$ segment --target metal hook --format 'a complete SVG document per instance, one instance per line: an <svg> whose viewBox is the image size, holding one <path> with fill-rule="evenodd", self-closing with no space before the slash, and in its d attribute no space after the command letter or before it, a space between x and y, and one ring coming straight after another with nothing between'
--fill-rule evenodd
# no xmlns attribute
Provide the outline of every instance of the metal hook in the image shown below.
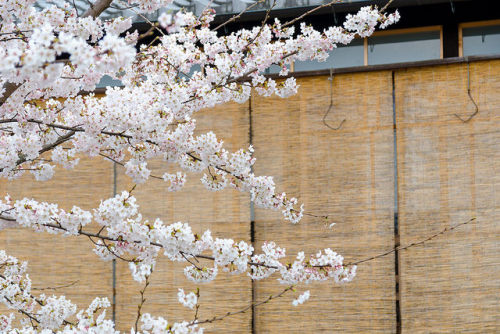
<svg viewBox="0 0 500 334"><path fill-rule="evenodd" d="M463 123L468 123L479 111L477 103L476 103L471 94L470 83L470 65L468 59L467 61L467 86L468 84L467 93L469 98L472 102L474 104L475 110L470 116L466 119L461 118L458 114L455 114L456 117L460 119Z"/></svg>
<svg viewBox="0 0 500 334"><path fill-rule="evenodd" d="M326 121L326 118L332 109L333 107L333 68L330 68L330 77L327 79L331 81L330 90L330 104L328 109L324 115L322 121L326 127L327 127L333 130L338 130L342 127L346 120L347 119L343 119L337 127L333 127L329 125Z"/></svg>

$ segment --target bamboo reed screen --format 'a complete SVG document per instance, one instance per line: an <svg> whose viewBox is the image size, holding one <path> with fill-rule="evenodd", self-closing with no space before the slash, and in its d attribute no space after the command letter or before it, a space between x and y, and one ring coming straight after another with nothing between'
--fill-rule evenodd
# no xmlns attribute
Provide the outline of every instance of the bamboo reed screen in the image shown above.
<svg viewBox="0 0 500 334"><path fill-rule="evenodd" d="M287 100L255 98L252 102L253 138L257 156L256 172L274 175L279 188L302 199L308 213L327 215L337 224L331 229L325 228L322 219L306 217L296 226L283 222L277 213L259 209L255 213L257 245L273 240L287 249L290 260L303 248L309 255L325 248L330 248L344 256L347 261L355 261L391 248L394 243L393 216L394 210L392 96L390 71L336 76L333 81L335 94L332 108L325 121L334 128L343 123L340 129L334 131L323 124L322 119L330 104L330 81L324 76L301 80L300 94ZM394 256L389 256L360 266L357 279L348 285L339 286L332 282L301 286L296 293L257 309L257 327L261 333L365 332L369 331L386 333L395 331L395 299ZM270 279L257 284L256 299L260 300L284 288L276 280ZM291 300L308 288L311 292L311 301L301 307L292 307Z"/></svg>
<svg viewBox="0 0 500 334"><path fill-rule="evenodd" d="M416 247L401 253L401 309L403 331L409 333L450 332L469 333L500 332L500 326L500 152L500 61L470 63L470 91L473 102L467 93L468 73L466 64L429 68L396 73L396 89L397 131L401 243L406 244L477 216L477 221L431 241L423 247ZM479 111L467 124L460 120L457 115L466 121L475 111L474 102L478 105Z"/></svg>
<svg viewBox="0 0 500 334"><path fill-rule="evenodd" d="M470 93L480 110L468 123L461 122L476 110L467 93L467 65L447 65L395 71L393 80L391 71L338 75L334 77L332 107L325 120L329 128L322 121L330 105L330 82L326 76L297 79L301 87L298 95L289 99L253 97L250 103L225 105L198 115L198 132L212 130L233 150L253 143L256 149L256 173L274 175L278 190L300 198L308 213L330 216L328 223L337 223L332 229L325 228L323 219L307 216L296 226L282 221L280 213L256 208L253 213L247 195L231 190L213 194L205 190L198 180L202 175L191 175L184 190L176 194L166 193L164 181L152 179L133 190L146 219L160 218L166 223L185 221L198 233L210 227L214 235L250 241L252 219L256 247L273 240L286 249L290 261L302 249L308 254L329 247L345 256L346 262L356 261L390 250L400 240L402 246L421 239L476 216L478 220L419 246L399 252L398 276L395 253L360 265L354 282L340 286L327 282L304 286L256 309L208 326L208 333L223 332L255 333L342 332L396 333L399 325L403 333L455 332L494 333L500 331L500 293L499 160L500 60L470 63ZM89 240L32 233L22 230L0 231L0 248L30 263L30 275L36 287L51 287L76 282L74 286L54 291L67 295L82 308L96 296L112 296L112 263L103 263L93 254ZM13 182L0 181L1 196L8 192L14 199L25 196L58 203L67 210L76 204L86 209L96 207L100 200L114 194L113 169L111 163L84 159L75 171L58 170L53 180L41 184L28 175ZM220 273L216 282L201 285L201 319L239 309L285 289L273 278L253 284L245 275L235 277ZM192 292L196 286L185 279L180 266L161 258L145 295L147 300L143 311L166 317L170 322L192 318L194 312L179 305L176 296L178 287ZM141 286L133 281L126 264L118 262L116 276L117 328L128 331L135 321ZM116 181L116 191L130 190L132 184L118 165ZM298 308L290 302L305 290L311 290L311 300ZM161 161L153 161L153 174L161 176L167 170ZM399 236L395 233L395 214L397 198ZM397 290L401 300L396 308Z"/></svg>

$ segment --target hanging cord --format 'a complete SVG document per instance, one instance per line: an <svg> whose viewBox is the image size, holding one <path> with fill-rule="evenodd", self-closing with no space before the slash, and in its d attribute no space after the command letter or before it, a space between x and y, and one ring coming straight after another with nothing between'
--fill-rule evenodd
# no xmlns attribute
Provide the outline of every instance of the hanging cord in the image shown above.
<svg viewBox="0 0 500 334"><path fill-rule="evenodd" d="M456 117L460 119L463 123L468 123L479 111L477 103L476 103L471 94L470 81L470 65L468 59L467 62L467 79L468 83L467 91L469 98L472 102L474 104L475 110L468 118L464 119L457 114L455 114Z"/></svg>
<svg viewBox="0 0 500 334"><path fill-rule="evenodd" d="M335 10L335 7L333 6L331 7L334 21L334 25L337 26L338 26L338 22L337 17Z"/></svg>
<svg viewBox="0 0 500 334"><path fill-rule="evenodd" d="M333 107L333 70L334 69L330 68L330 76L328 80L330 80L331 83L330 88L330 104L328 109L324 115L322 121L323 122L325 126L333 130L338 130L342 127L346 120L347 119L343 119L338 126L339 127L333 127L329 125L326 121L326 118L332 109Z"/></svg>
<svg viewBox="0 0 500 334"><path fill-rule="evenodd" d="M450 0L451 11L454 16L455 13L455 4L454 6L453 0Z"/></svg>

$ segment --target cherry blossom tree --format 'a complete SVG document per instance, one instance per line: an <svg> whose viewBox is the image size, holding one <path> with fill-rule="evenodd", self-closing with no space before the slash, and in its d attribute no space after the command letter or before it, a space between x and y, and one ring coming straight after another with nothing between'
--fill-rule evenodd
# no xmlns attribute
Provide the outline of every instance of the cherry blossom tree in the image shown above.
<svg viewBox="0 0 500 334"><path fill-rule="evenodd" d="M303 16L288 22L268 22L269 10L261 25L224 35L218 32L228 22L238 20L240 14L217 26L212 24L215 14L209 7L199 16L184 11L161 15L151 28L159 37L147 45L141 42L143 36L132 30L132 17L122 17L106 20L98 18L114 0L97 0L81 16L71 2L55 1L41 10L34 7L36 0L3 0L0 7L0 177L13 180L30 171L40 183L51 178L58 168L73 169L81 156L110 160L123 167L136 184L145 183L151 178L164 179L167 191L180 191L186 181L187 173L205 171L201 181L208 191L219 191L228 188L248 193L255 206L281 211L283 219L293 224L299 223L305 212L297 199L277 190L271 176L256 175L251 171L255 160L252 146L229 152L213 131L196 135L196 112L232 101L243 103L253 95L287 97L297 93L298 87L294 78L288 76L290 65L297 60L324 61L336 44L347 44L357 37L368 37L378 27L383 29L399 19L398 12L387 14L376 7L363 7L356 15L348 15L343 25L319 31L299 21ZM265 243L260 251L243 241L214 238L209 230L193 232L187 222L164 223L159 219L152 221L144 220L132 192L123 191L114 197L105 199L91 212L74 205L71 209L29 198L12 198L6 193L0 201L0 229L21 228L66 236L85 237L96 241L94 251L104 262L114 259L127 261L134 280L147 283L159 255L187 264L183 272L187 279L200 283L214 280L220 270L250 277L255 280L274 277L287 286L286 292L298 283L329 280L341 283L353 280L357 267L344 264L342 256L327 248L309 256L300 251L291 265L284 262L285 250L273 242ZM10 333L116 333L113 322L106 317L106 308L111 305L106 298L97 298L85 309L80 310L64 296L34 295L26 264L0 250L0 299L13 313L0 316L0 331ZM202 321L194 320L170 324L160 316L139 312L140 317L130 320L133 333L203 333ZM128 6L141 17L168 5L172 0L129 0L125 3L115 0L119 5ZM107 87L104 97L79 92L92 92L105 74L122 81L123 87ZM156 157L177 168L179 172L152 175L147 162ZM192 309L198 308L198 293L179 290L179 304ZM286 79L273 79L262 75L272 65L278 65ZM292 303L296 306L310 298L306 291ZM202 265L192 259L204 259L208 265Z"/></svg>

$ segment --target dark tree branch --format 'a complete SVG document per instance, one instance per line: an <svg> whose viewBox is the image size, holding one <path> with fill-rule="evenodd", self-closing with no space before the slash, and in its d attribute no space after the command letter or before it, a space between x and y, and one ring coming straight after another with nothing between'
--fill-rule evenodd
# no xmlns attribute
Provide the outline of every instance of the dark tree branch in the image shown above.
<svg viewBox="0 0 500 334"><path fill-rule="evenodd" d="M0 97L0 106L2 106L5 101L21 86L20 84L16 84L8 82L4 84L5 93Z"/></svg>
<svg viewBox="0 0 500 334"><path fill-rule="evenodd" d="M83 13L81 17L83 18L87 17L91 17L95 18L99 16L102 12L109 8L113 0L97 0L95 3L91 4L89 9L84 13Z"/></svg>

